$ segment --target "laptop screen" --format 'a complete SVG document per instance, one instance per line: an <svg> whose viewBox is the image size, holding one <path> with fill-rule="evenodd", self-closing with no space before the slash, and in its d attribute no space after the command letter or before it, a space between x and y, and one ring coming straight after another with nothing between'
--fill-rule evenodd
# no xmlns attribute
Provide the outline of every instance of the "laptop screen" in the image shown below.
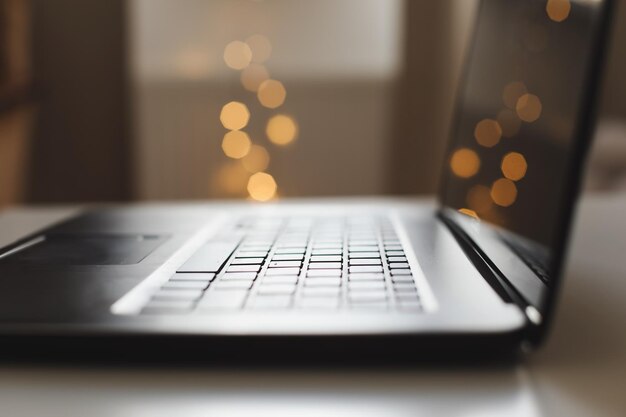
<svg viewBox="0 0 626 417"><path fill-rule="evenodd" d="M578 182L577 175L582 168L579 159L588 140L591 98L595 83L595 69L605 2L601 0L484 0L480 6L474 37L461 88L456 117L446 162L441 198L443 205L466 215L460 217L480 219L481 227L490 227L511 251L519 256L548 289L552 284L555 263L554 258L566 229L563 225L571 210L571 196ZM539 308L542 303L541 294L536 301Z"/></svg>

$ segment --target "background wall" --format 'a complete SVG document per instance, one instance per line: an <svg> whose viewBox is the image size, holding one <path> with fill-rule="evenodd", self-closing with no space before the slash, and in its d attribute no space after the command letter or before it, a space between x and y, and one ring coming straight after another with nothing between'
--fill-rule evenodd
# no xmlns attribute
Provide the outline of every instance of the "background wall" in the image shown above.
<svg viewBox="0 0 626 417"><path fill-rule="evenodd" d="M457 81L478 0L405 1L401 0L263 0L176 0L32 0L33 39L32 47L39 116L33 140L27 201L46 202L225 197L247 197L246 185L249 175L238 162L227 158L220 147L225 130L218 119L222 106L233 99L247 104L252 115L247 130L254 142L268 150L270 159L267 171L277 180L279 196L401 193L433 193L443 157ZM626 7L619 4L602 103L601 122L590 167L590 188L626 188L626 145L623 121L626 116ZM283 82L287 91L286 103L275 111L261 106L253 93L242 88L238 72L227 67L221 55L229 41L242 39L259 32L271 40L273 52L266 64L272 76ZM264 129L268 118L279 112L291 115L300 127L297 141L283 148L268 142Z"/></svg>
<svg viewBox="0 0 626 417"><path fill-rule="evenodd" d="M224 155L220 147L225 130L218 119L222 106L233 99L245 103L251 111L251 121L246 130L256 144L265 147L270 155L269 173L276 178L281 196L384 193L387 189L389 138L395 87L401 64L404 3L397 0L292 1L278 0L260 2L223 0L210 2L189 0L174 3L161 0L133 0L130 17L137 148L136 155L136 195L142 199L246 196L246 173ZM275 112L260 106L254 94L244 90L239 81L239 73L227 67L222 57L225 46L233 40L244 40L253 34L262 34L272 42L272 55L266 65L272 77L282 81L287 91L286 103ZM299 124L299 138L287 147L272 146L264 134L266 118L277 112L290 114Z"/></svg>

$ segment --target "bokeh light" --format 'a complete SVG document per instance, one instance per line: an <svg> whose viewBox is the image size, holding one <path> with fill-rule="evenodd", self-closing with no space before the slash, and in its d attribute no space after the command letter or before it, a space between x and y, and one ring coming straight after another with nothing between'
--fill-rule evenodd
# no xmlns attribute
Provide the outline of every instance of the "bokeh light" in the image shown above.
<svg viewBox="0 0 626 417"><path fill-rule="evenodd" d="M278 107L282 105L286 98L286 91L283 85L280 81L270 79L261 83L258 89L258 99L263 106L273 109Z"/></svg>
<svg viewBox="0 0 626 417"><path fill-rule="evenodd" d="M477 123L474 132L474 136L477 142L481 145L487 147L493 147L499 142L502 135L502 130L499 124L496 120L490 119L484 119Z"/></svg>
<svg viewBox="0 0 626 417"><path fill-rule="evenodd" d="M501 169L504 176L509 179L513 181L518 181L522 179L526 174L527 170L527 164L526 160L523 155L517 152L510 152L503 157L501 165Z"/></svg>
<svg viewBox="0 0 626 417"><path fill-rule="evenodd" d="M252 59L252 52L248 44L244 42L240 41L233 41L226 45L223 56L226 65L232 69L239 70L243 69L249 65Z"/></svg>
<svg viewBox="0 0 626 417"><path fill-rule="evenodd" d="M479 218L478 214L474 211L470 209L466 208L462 208L458 209L458 211L463 214L467 215L476 219L480 219Z"/></svg>
<svg viewBox="0 0 626 417"><path fill-rule="evenodd" d="M223 139L222 144L222 148L226 156L235 159L240 159L244 157L249 153L251 146L251 141L247 133L240 131L231 131L226 133Z"/></svg>
<svg viewBox="0 0 626 417"><path fill-rule="evenodd" d="M239 130L245 127L248 123L250 116L249 110L246 105L240 102L232 101L223 106L220 115L220 120L225 128L232 130Z"/></svg>
<svg viewBox="0 0 626 417"><path fill-rule="evenodd" d="M290 116L283 114L279 114L271 117L269 120L266 127L266 132L267 136L271 142L277 145L286 145L292 143L298 135L298 126L295 120Z"/></svg>
<svg viewBox="0 0 626 417"><path fill-rule="evenodd" d="M468 190L466 198L467 203L470 208L474 211L478 213L483 213L489 211L493 205L493 201L491 197L491 192L488 186L481 185L474 185Z"/></svg>
<svg viewBox="0 0 626 417"><path fill-rule="evenodd" d="M516 106L516 111L519 118L524 121L530 123L536 121L540 117L542 110L542 104L539 98L535 95L527 93L521 96L518 100Z"/></svg>
<svg viewBox="0 0 626 417"><path fill-rule="evenodd" d="M262 146L258 145L252 145L248 153L241 161L244 168L250 173L254 173L266 170L269 166L270 158L268 151Z"/></svg>
<svg viewBox="0 0 626 417"><path fill-rule="evenodd" d="M511 109L515 109L518 101L520 97L528 92L527 88L523 82L518 81L514 81L506 85L503 90L502 97L505 106Z"/></svg>
<svg viewBox="0 0 626 417"><path fill-rule="evenodd" d="M480 160L477 153L470 149L462 148L455 151L452 156L450 162L450 168L455 175L461 178L469 178L475 175L478 171L480 167Z"/></svg>
<svg viewBox="0 0 626 417"><path fill-rule="evenodd" d="M258 201L267 201L271 199L276 195L277 187L276 181L274 179L270 174L263 172L257 172L250 177L248 181L247 188L251 198Z"/></svg>
<svg viewBox="0 0 626 417"><path fill-rule="evenodd" d="M244 195L250 174L246 171L240 163L232 161L234 162L229 162L221 166L218 170L214 178L216 187L227 194L235 196L236 195L240 196Z"/></svg>
<svg viewBox="0 0 626 417"><path fill-rule="evenodd" d="M557 22L561 22L567 19L570 13L571 9L571 4L569 0L548 0L546 6L546 12L549 18L553 21Z"/></svg>
<svg viewBox="0 0 626 417"><path fill-rule="evenodd" d="M249 66L242 70L240 78L243 86L247 91L257 92L260 85L265 81L269 79L269 73L267 69L262 65L253 63L249 65Z"/></svg>
<svg viewBox="0 0 626 417"><path fill-rule="evenodd" d="M498 205L504 207L508 207L512 205L515 201L517 197L517 188L514 182L505 178L501 178L496 180L492 185L490 194L493 201Z"/></svg>
<svg viewBox="0 0 626 417"><path fill-rule="evenodd" d="M249 47L252 53L252 61L256 63L263 63L267 61L270 57L272 52L272 47L271 43L268 38L264 36L259 34L255 34L246 39L246 43Z"/></svg>
<svg viewBox="0 0 626 417"><path fill-rule="evenodd" d="M517 114L513 110L507 109L502 109L498 114L496 119L502 131L502 136L509 138L513 137L519 132L521 125L521 121Z"/></svg>

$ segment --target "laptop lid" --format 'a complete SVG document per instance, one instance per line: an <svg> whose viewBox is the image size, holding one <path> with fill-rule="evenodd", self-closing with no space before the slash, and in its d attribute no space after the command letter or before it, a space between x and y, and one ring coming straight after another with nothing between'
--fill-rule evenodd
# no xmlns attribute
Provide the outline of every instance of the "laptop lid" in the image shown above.
<svg viewBox="0 0 626 417"><path fill-rule="evenodd" d="M529 338L537 343L545 336L559 286L559 279L575 201L578 192L585 156L593 129L594 110L604 49L606 45L611 2L607 0L483 0L479 7L473 40L460 89L439 198L442 216L474 249L489 266L494 278L502 283L509 298L523 307L532 325Z"/></svg>

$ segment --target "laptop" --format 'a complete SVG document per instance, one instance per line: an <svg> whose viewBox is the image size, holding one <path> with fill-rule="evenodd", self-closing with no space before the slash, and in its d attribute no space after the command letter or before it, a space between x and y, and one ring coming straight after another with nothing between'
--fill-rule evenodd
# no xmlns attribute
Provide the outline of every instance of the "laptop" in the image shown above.
<svg viewBox="0 0 626 417"><path fill-rule="evenodd" d="M608 33L611 2L607 0L483 0L478 9L474 35L462 78L436 205L404 199L378 198L341 202L319 200L289 201L268 204L226 203L175 205L153 204L95 208L26 237L0 250L0 332L4 348L11 346L21 351L90 353L101 349L125 353L134 350L146 355L186 357L194 352L206 358L333 358L339 361L360 357L388 360L400 358L516 355L539 346L547 336L559 290L569 231L593 124L600 74Z"/></svg>

